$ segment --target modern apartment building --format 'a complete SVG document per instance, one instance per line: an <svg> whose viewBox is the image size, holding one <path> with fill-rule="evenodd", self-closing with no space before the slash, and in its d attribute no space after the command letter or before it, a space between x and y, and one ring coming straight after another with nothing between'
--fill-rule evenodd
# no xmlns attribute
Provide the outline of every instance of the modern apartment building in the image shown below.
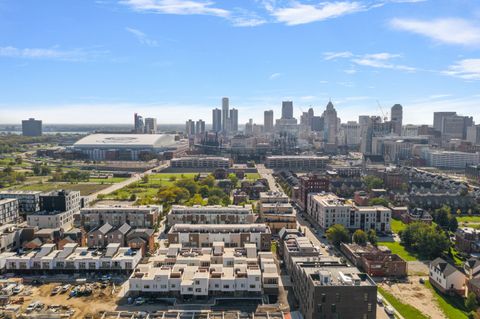
<svg viewBox="0 0 480 319"><path fill-rule="evenodd" d="M207 206L202 206L196 205L191 207L187 206L173 205L167 216L167 222L169 226L180 224L246 224L255 223L256 217L253 213L251 205L240 206L232 205L225 207L219 205Z"/></svg>
<svg viewBox="0 0 480 319"><path fill-rule="evenodd" d="M464 169L468 165L476 165L480 164L480 153L470 153L454 151L449 151L431 150L431 149L426 152L426 158L428 166L450 169Z"/></svg>
<svg viewBox="0 0 480 319"><path fill-rule="evenodd" d="M308 171L311 170L324 170L328 161L328 157L313 156L299 155L290 155L286 156L267 156L265 164L267 168L276 169L281 169L304 170Z"/></svg>
<svg viewBox="0 0 480 319"><path fill-rule="evenodd" d="M307 206L308 195L311 193L329 192L330 181L326 175L320 174L313 174L311 173L306 175L300 176L298 180L299 184L299 195L297 203L301 208L302 210L306 210Z"/></svg>
<svg viewBox="0 0 480 319"><path fill-rule="evenodd" d="M80 210L79 221L77 226L80 226L86 229L87 231L96 228L100 227L107 223L114 227L119 227L124 224L128 224L133 228L153 228L157 224L159 216L162 211L162 205L134 206L123 206L113 205L111 206L100 206L84 208Z"/></svg>
<svg viewBox="0 0 480 319"><path fill-rule="evenodd" d="M170 162L171 168L213 168L211 169L219 168L223 168L227 169L231 167L232 163L231 159L224 157L202 156L191 156L185 157L173 158Z"/></svg>
<svg viewBox="0 0 480 319"><path fill-rule="evenodd" d="M326 194L310 194L308 198L307 213L322 229L327 229L335 224L340 224L349 229L361 229L365 231L373 229L379 232L383 232L390 231L391 214L391 210L383 206L357 206L351 201L340 198L332 193Z"/></svg>
<svg viewBox="0 0 480 319"><path fill-rule="evenodd" d="M264 224L225 224L221 225L191 224L174 224L168 233L168 239L170 244L181 244L185 247L199 248L204 247L211 247L214 242L224 242L226 247L243 247L248 243L252 243L256 244L258 250L265 251L269 251L271 244L271 232L268 226Z"/></svg>
<svg viewBox="0 0 480 319"><path fill-rule="evenodd" d="M19 208L19 212L24 215L35 212L40 210L40 195L43 193L40 191L32 191L10 190L0 191L0 199L14 198L18 200Z"/></svg>
<svg viewBox="0 0 480 319"><path fill-rule="evenodd" d="M0 224L3 225L3 224L16 223L19 216L19 204L17 199L0 199Z"/></svg>
<svg viewBox="0 0 480 319"><path fill-rule="evenodd" d="M270 191L266 191L268 192L260 192L259 197L259 201L261 204L268 203L289 203L290 200L288 196L282 192Z"/></svg>
<svg viewBox="0 0 480 319"><path fill-rule="evenodd" d="M129 279L129 293L138 293L182 297L211 296L215 295L228 296L259 296L268 291L273 292L278 289L279 277L271 252L258 254L255 244L247 244L243 247L233 248L225 248L224 242L215 242L211 248L187 248L179 244L173 244L166 248L161 248L158 255L150 259L148 264L139 266Z"/></svg>
<svg viewBox="0 0 480 319"><path fill-rule="evenodd" d="M51 272L54 273L70 273L103 271L108 272L131 272L137 265L140 261L142 255L128 247L122 247L118 244L110 244L103 250L93 250L86 247L80 247L75 243L68 243L60 250L55 250L56 244L45 244L41 246L40 250L33 250L25 253L6 256L5 268L8 272L19 273Z"/></svg>

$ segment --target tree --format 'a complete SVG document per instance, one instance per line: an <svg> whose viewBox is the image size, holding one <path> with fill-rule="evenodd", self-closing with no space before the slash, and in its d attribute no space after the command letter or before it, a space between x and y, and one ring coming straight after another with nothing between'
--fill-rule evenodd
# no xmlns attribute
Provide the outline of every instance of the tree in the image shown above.
<svg viewBox="0 0 480 319"><path fill-rule="evenodd" d="M187 189L189 192L191 196L192 196L198 192L199 188L198 184L192 179L179 179L175 184L176 186Z"/></svg>
<svg viewBox="0 0 480 319"><path fill-rule="evenodd" d="M147 184L149 181L149 176L148 175L144 175L142 178L142 182L145 184Z"/></svg>
<svg viewBox="0 0 480 319"><path fill-rule="evenodd" d="M457 230L458 226L458 222L456 217L452 215L451 214L448 226L448 230L453 231L451 232L455 232Z"/></svg>
<svg viewBox="0 0 480 319"><path fill-rule="evenodd" d="M465 300L465 307L470 311L476 310L478 306L478 305L475 293L471 292L470 292Z"/></svg>
<svg viewBox="0 0 480 319"><path fill-rule="evenodd" d="M219 205L221 202L221 198L217 196L213 195L215 196L210 196L208 199L208 205Z"/></svg>
<svg viewBox="0 0 480 319"><path fill-rule="evenodd" d="M370 229L367 234L368 241L372 244L372 245L377 246L378 239L377 238L376 231L374 229Z"/></svg>
<svg viewBox="0 0 480 319"><path fill-rule="evenodd" d="M185 203L187 206L200 205L204 205L205 203L205 202L200 194L196 194Z"/></svg>
<svg viewBox="0 0 480 319"><path fill-rule="evenodd" d="M343 225L339 224L335 224L328 229L326 233L328 240L334 244L334 245L339 247L340 243L344 242L348 243L350 240L350 236L349 232Z"/></svg>
<svg viewBox="0 0 480 319"><path fill-rule="evenodd" d="M367 244L367 234L362 230L359 229L355 231L353 235L353 242L354 242L359 245L363 245L362 246Z"/></svg>
<svg viewBox="0 0 480 319"><path fill-rule="evenodd" d="M199 182L200 185L204 185L210 187L214 187L215 183L215 179L213 175L208 175L206 178Z"/></svg>
<svg viewBox="0 0 480 319"><path fill-rule="evenodd" d="M364 182L367 187L369 190L378 188L382 188L384 183L383 184L383 180L375 176L373 176L369 175L369 176L364 177Z"/></svg>
<svg viewBox="0 0 480 319"><path fill-rule="evenodd" d="M236 187L238 183L239 180L238 177L234 174L233 173L228 176L228 177L232 183L233 187Z"/></svg>
<svg viewBox="0 0 480 319"><path fill-rule="evenodd" d="M450 245L449 239L443 230L439 227L419 222L408 224L401 234L401 243L408 249L414 250L423 256L429 259L433 259L438 257L445 251L449 249Z"/></svg>

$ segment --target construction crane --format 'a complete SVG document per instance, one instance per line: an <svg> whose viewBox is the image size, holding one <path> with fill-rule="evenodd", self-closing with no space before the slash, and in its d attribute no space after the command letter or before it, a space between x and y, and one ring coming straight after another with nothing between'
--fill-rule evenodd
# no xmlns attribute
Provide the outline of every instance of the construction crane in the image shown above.
<svg viewBox="0 0 480 319"><path fill-rule="evenodd" d="M378 99L377 101L376 99L377 103L377 104L382 114L383 118L384 121L388 121L388 112L385 113L382 106L381 105Z"/></svg>

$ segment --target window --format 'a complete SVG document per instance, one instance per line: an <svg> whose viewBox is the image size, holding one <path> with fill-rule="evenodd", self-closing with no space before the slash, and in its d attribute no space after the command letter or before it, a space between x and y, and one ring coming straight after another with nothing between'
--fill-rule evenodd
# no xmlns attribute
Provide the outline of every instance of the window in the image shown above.
<svg viewBox="0 0 480 319"><path fill-rule="evenodd" d="M364 293L364 300L365 302L368 301L368 293Z"/></svg>
<svg viewBox="0 0 480 319"><path fill-rule="evenodd" d="M336 304L332 304L331 307L331 311L332 313L336 313L337 308L336 310Z"/></svg>
<svg viewBox="0 0 480 319"><path fill-rule="evenodd" d="M368 303L367 310L368 308L368 312L372 312L372 304L370 303Z"/></svg>
<svg viewBox="0 0 480 319"><path fill-rule="evenodd" d="M326 300L326 294L322 294L321 297L321 302L325 302Z"/></svg>

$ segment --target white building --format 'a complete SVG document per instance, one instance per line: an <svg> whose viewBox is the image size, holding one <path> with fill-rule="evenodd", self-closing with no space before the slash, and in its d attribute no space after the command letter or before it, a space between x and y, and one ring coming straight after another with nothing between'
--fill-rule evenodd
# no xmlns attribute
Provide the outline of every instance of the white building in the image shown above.
<svg viewBox="0 0 480 319"><path fill-rule="evenodd" d="M180 244L173 244L166 248L160 248L158 256L150 258L149 263L138 267L129 279L129 293L147 293L164 294L170 296L203 296L224 294L231 295L260 295L265 287L271 290L278 290L279 276L271 253L257 254L257 247L253 244L248 244L240 248L225 248L224 242L215 242L212 248L185 248Z"/></svg>
<svg viewBox="0 0 480 319"><path fill-rule="evenodd" d="M173 158L170 162L171 168L223 168L227 169L231 167L232 163L231 159L224 157L202 156L191 156L185 157Z"/></svg>
<svg viewBox="0 0 480 319"><path fill-rule="evenodd" d="M225 207L219 205L203 206L196 205L194 206L189 206L173 205L167 216L168 225L183 224L244 224L255 223L256 217L253 213L251 205L240 206L232 205Z"/></svg>
<svg viewBox="0 0 480 319"><path fill-rule="evenodd" d="M17 222L17 221L19 214L19 204L17 199L0 199L0 224L4 224L13 223Z"/></svg>
<svg viewBox="0 0 480 319"><path fill-rule="evenodd" d="M35 212L40 210L40 200L39 198L42 193L41 191L33 191L11 190L7 190L3 191L0 191L0 199L5 199L10 198L17 199L19 204L19 209L20 213L26 214Z"/></svg>
<svg viewBox="0 0 480 319"><path fill-rule="evenodd" d="M307 206L307 213L311 218L317 222L322 229L327 229L335 224L340 224L349 229L361 229L365 231L372 229L381 232L390 231L391 214L391 210L383 206L357 206L351 201L340 198L333 194L316 193L308 195Z"/></svg>
<svg viewBox="0 0 480 319"><path fill-rule="evenodd" d="M453 291L462 294L465 289L465 274L460 271L450 264L441 258L437 258L429 264L429 279L431 284L444 293L447 293Z"/></svg>
<svg viewBox="0 0 480 319"><path fill-rule="evenodd" d="M480 153L471 153L452 151L442 151L429 149L426 153L426 158L428 166L443 168L461 169L465 169L466 166L471 164L476 165L480 164Z"/></svg>
<svg viewBox="0 0 480 319"><path fill-rule="evenodd" d="M85 247L79 247L78 244L70 243L65 245L62 250L55 250L56 244L44 244L39 251L31 251L24 254L18 254L11 256L5 255L6 260L5 267L8 272L42 270L60 272L72 272L95 271L105 270L106 271L130 271L134 269L140 261L141 257L140 253L128 247L121 247L120 244L109 244L104 251L92 250ZM0 259L4 258L2 253Z"/></svg>
<svg viewBox="0 0 480 319"><path fill-rule="evenodd" d="M259 197L259 202L262 203L288 203L290 200L288 196L282 192L270 191L266 192L260 192Z"/></svg>

